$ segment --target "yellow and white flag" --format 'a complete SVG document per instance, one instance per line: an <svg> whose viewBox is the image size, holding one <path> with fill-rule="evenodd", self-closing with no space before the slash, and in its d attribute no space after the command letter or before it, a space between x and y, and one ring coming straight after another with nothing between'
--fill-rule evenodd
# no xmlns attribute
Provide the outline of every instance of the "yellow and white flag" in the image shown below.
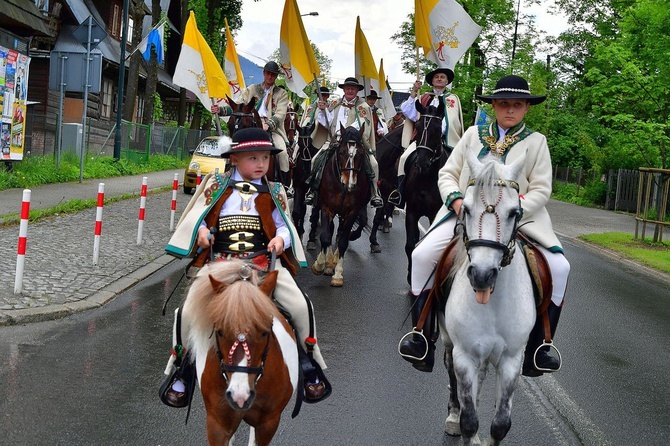
<svg viewBox="0 0 670 446"><path fill-rule="evenodd" d="M415 31L416 45L423 49L425 57L435 63L441 68L448 68L453 70L458 60L462 57L478 36L481 30L480 26L476 24L463 8L456 0L415 0Z"/></svg>
<svg viewBox="0 0 670 446"><path fill-rule="evenodd" d="M365 96L373 90L379 93L380 87L379 75L366 38L360 26L360 17L357 16L355 36L355 75L358 80L365 88L358 94Z"/></svg>
<svg viewBox="0 0 670 446"><path fill-rule="evenodd" d="M287 86L291 91L303 98L307 97L303 90L309 83L314 81L321 74L310 42L306 34L296 0L286 0L283 13L280 31L280 62Z"/></svg>
<svg viewBox="0 0 670 446"><path fill-rule="evenodd" d="M231 93L226 77L216 57L198 29L193 11L191 11L185 29L183 42L173 78L173 83L189 90L198 97L208 111L212 104L211 98L224 98Z"/></svg>
<svg viewBox="0 0 670 446"><path fill-rule="evenodd" d="M384 112L385 117L388 122L396 115L396 111L392 99L390 88L387 83L383 67L383 59L381 59L380 64L379 73L380 91L379 95L381 98L381 103L380 105Z"/></svg>
<svg viewBox="0 0 670 446"><path fill-rule="evenodd" d="M241 90L245 88L245 84L243 75L236 50L234 41L228 25L227 19L225 17L224 19L226 34L226 49L224 61L224 72L228 82L232 94L231 97L235 100L240 96Z"/></svg>

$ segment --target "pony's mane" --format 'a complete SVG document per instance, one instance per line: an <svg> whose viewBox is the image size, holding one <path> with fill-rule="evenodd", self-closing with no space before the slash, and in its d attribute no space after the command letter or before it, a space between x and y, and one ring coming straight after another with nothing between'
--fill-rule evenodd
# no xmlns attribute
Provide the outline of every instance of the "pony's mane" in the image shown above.
<svg viewBox="0 0 670 446"><path fill-rule="evenodd" d="M228 261L214 262L201 269L191 287L187 298L189 305L189 316L195 329L201 333L211 332L213 327L225 334L235 334L248 332L252 337L254 333L260 334L270 330L274 317L281 317L272 300L258 286L263 281L257 270L250 268L251 276L246 280L241 280L240 271L246 264L241 260L233 259ZM209 275L226 286L222 290L214 290Z"/></svg>
<svg viewBox="0 0 670 446"><path fill-rule="evenodd" d="M482 161L483 167L482 171L476 176L473 192L478 196L483 196L487 203L494 203L497 201L499 193L501 193L501 187L494 187L495 182L504 178L502 176L502 165L496 158L484 158ZM503 187L502 193L505 192Z"/></svg>
<svg viewBox="0 0 670 446"><path fill-rule="evenodd" d="M346 142L353 141L359 144L362 144L363 140L359 130L352 126L350 126L346 128L344 133L341 138L343 142Z"/></svg>

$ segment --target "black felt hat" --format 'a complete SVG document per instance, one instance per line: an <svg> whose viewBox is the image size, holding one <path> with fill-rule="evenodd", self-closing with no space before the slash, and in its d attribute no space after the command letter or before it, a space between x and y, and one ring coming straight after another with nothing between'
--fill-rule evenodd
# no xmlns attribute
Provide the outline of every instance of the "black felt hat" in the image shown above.
<svg viewBox="0 0 670 446"><path fill-rule="evenodd" d="M514 75L509 75L500 79L497 83L491 95L476 95L477 98L487 103L491 103L493 99L523 99L528 100L531 105L536 105L542 103L546 98L546 96L541 96L531 95L528 82L522 77Z"/></svg>
<svg viewBox="0 0 670 446"><path fill-rule="evenodd" d="M271 73L278 74L281 72L277 63L273 61L270 61L265 64L263 71L266 71Z"/></svg>
<svg viewBox="0 0 670 446"><path fill-rule="evenodd" d="M371 90L369 94L365 97L368 99L376 99L374 100L380 99L380 97L375 90Z"/></svg>
<svg viewBox="0 0 670 446"><path fill-rule="evenodd" d="M269 133L259 128L245 128L237 131L233 134L232 141L232 145L219 142L222 147L222 153L221 157L226 158L232 154L245 152L258 151L268 151L273 155L282 151L273 145Z"/></svg>
<svg viewBox="0 0 670 446"><path fill-rule="evenodd" d="M364 86L360 84L356 78L354 77L349 77L345 79L344 83L338 85L339 88L344 89L344 87L349 85L358 87L359 91L364 89Z"/></svg>
<svg viewBox="0 0 670 446"><path fill-rule="evenodd" d="M331 93L328 87L324 86L322 86L319 88L319 92L323 95L330 95Z"/></svg>
<svg viewBox="0 0 670 446"><path fill-rule="evenodd" d="M451 69L447 68L438 68L426 74L425 79L425 83L426 83L432 86L432 83L434 75L440 73L446 74L447 78L447 85L451 83L453 81L454 77L454 73Z"/></svg>

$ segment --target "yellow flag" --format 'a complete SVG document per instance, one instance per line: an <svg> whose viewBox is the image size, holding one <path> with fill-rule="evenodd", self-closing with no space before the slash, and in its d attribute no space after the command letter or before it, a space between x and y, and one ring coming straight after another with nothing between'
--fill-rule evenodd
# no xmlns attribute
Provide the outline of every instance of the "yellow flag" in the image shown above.
<svg viewBox="0 0 670 446"><path fill-rule="evenodd" d="M303 91L307 84L314 81L320 74L319 66L317 62L310 42L306 34L296 0L286 0L283 13L280 31L280 58L281 68L285 76L285 80L288 88L302 98L307 96Z"/></svg>
<svg viewBox="0 0 670 446"><path fill-rule="evenodd" d="M355 75L359 82L365 86L363 92L366 96L371 90L380 91L380 86L379 75L366 38L360 26L360 17L357 17L355 36Z"/></svg>
<svg viewBox="0 0 670 446"><path fill-rule="evenodd" d="M186 26L181 50L173 78L173 83L189 90L196 95L207 109L212 105L211 98L223 98L231 93L227 79L216 57L198 29L193 11L191 11Z"/></svg>
<svg viewBox="0 0 670 446"><path fill-rule="evenodd" d="M226 33L226 49L224 63L224 72L229 84L233 99L237 99L245 85L244 79L232 34L229 28L228 23L226 18L224 18Z"/></svg>
<svg viewBox="0 0 670 446"><path fill-rule="evenodd" d="M422 48L425 56L440 67L453 69L458 61L473 43L481 31L481 27L475 23L459 3L455 0L415 0L415 40L417 47Z"/></svg>

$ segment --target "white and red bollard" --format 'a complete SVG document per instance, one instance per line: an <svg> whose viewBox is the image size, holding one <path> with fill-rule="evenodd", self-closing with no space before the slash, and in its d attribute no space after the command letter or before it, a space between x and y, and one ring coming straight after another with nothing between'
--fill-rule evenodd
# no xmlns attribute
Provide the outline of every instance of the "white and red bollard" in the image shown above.
<svg viewBox="0 0 670 446"><path fill-rule="evenodd" d="M175 172L173 183L173 189L171 205L170 220L170 231L174 230L175 223L176 207L177 200L178 182L179 174Z"/></svg>
<svg viewBox="0 0 670 446"><path fill-rule="evenodd" d="M25 258L27 243L27 232L30 208L31 190L25 189L23 193L20 221L17 255L14 294L20 294L22 291L24 267L25 263Z"/></svg>
<svg viewBox="0 0 670 446"><path fill-rule="evenodd" d="M197 186L199 186L201 183L202 179L202 175L201 170L197 170L196 185Z"/></svg>
<svg viewBox="0 0 670 446"><path fill-rule="evenodd" d="M148 177L143 177L141 190L140 205L138 226L137 245L140 245L142 241L143 230L145 215L146 201L147 189Z"/></svg>
<svg viewBox="0 0 670 446"><path fill-rule="evenodd" d="M98 265L100 245L101 234L102 230L102 217L104 201L104 183L99 183L98 190L97 200L96 217L94 237L93 260L93 265Z"/></svg>

